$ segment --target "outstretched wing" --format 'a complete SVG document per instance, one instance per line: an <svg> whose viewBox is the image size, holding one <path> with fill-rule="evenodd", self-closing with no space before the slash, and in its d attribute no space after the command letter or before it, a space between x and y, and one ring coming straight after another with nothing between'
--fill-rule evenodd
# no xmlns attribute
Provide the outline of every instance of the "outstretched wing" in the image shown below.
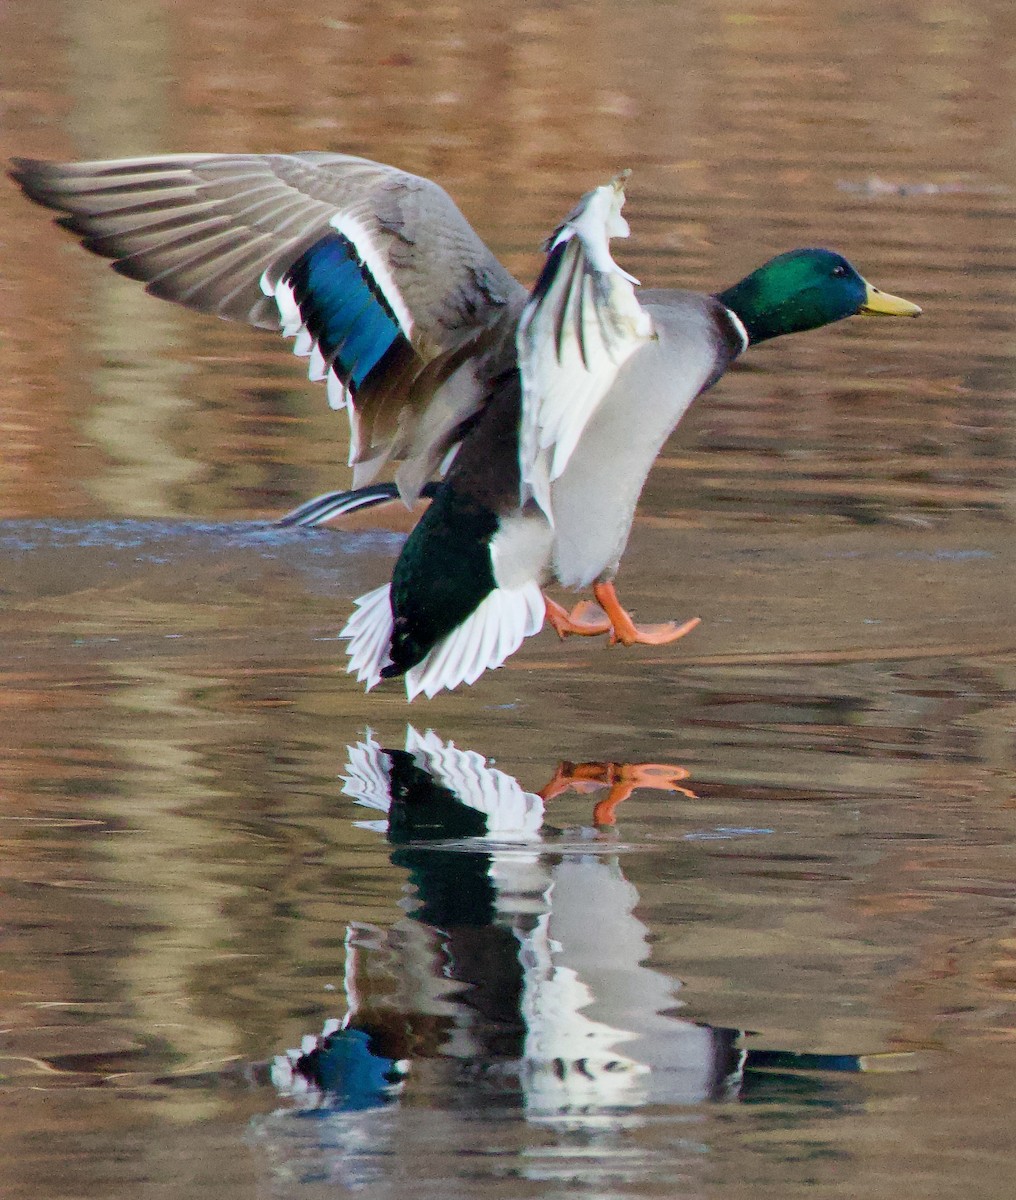
<svg viewBox="0 0 1016 1200"><path fill-rule="evenodd" d="M630 227L621 215L626 171L607 184L587 193L547 242L548 258L524 309L518 328L517 345L523 392L520 456L523 493L532 495L551 521L550 484L562 473L587 424L625 361L645 342L654 337L652 320L636 299L633 285L639 282L613 262L608 241L615 236L628 237Z"/></svg>
<svg viewBox="0 0 1016 1200"><path fill-rule="evenodd" d="M462 424L482 403L487 370L496 375L515 354L511 339L525 293L480 240L446 192L429 180L363 158L323 152L270 155L195 154L64 164L16 158L11 174L34 201L67 214L59 222L82 238L87 249L114 260L114 270L146 283L148 292L207 313L295 336L295 353L310 357L310 378L326 380L332 407L348 406L352 430L350 461L360 465L358 482L366 481L389 457L407 460L403 491L411 493L432 473Z"/></svg>

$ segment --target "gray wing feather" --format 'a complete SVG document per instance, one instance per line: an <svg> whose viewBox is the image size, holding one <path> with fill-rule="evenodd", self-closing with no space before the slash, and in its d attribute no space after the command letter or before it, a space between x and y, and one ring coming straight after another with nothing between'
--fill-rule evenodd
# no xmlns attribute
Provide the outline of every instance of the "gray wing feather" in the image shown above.
<svg viewBox="0 0 1016 1200"><path fill-rule="evenodd" d="M89 249L113 260L118 271L149 284L152 293L216 315L270 329L280 328L275 303L260 287L262 273L276 281L301 252L326 233L337 214L360 220L385 258L418 328L425 358L460 340L462 319L474 328L486 326L522 289L480 240L446 192L432 181L363 158L320 151L283 155L183 155L65 164L15 159L12 174L33 200L68 214L61 223L80 236Z"/></svg>
<svg viewBox="0 0 1016 1200"><path fill-rule="evenodd" d="M454 388L462 422L480 406L488 378L504 368L513 355L511 335L526 293L491 253L444 190L430 180L362 158L326 152L267 155L190 154L64 164L15 158L11 174L31 199L65 214L59 222L79 236L88 249L112 260L116 271L145 283L148 292L206 313L271 330L281 329L279 308L271 291L302 253L332 229L333 220L356 222L411 324L412 362L398 364L388 376L357 395L352 419L358 462L379 466L390 457L416 459L413 479L433 469L455 437L456 420L441 421L441 439L434 443L421 431L421 419L433 398L468 356L487 360L488 369L475 371L475 388Z"/></svg>

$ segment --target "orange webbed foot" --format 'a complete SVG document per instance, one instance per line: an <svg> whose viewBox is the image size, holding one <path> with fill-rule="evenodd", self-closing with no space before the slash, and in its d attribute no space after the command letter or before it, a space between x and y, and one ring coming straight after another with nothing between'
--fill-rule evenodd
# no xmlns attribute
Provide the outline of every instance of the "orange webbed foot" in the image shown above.
<svg viewBox="0 0 1016 1200"><path fill-rule="evenodd" d="M592 791L599 787L609 787L608 795L594 806L593 821L597 826L610 826L616 823L616 810L638 787L677 792L691 799L696 799L695 793L679 783L689 777L687 768L666 764L646 763L620 764L609 762L590 762L577 764L564 761L558 764L554 777L538 794L546 801L556 797L568 790L584 793Z"/></svg>
<svg viewBox="0 0 1016 1200"><path fill-rule="evenodd" d="M630 621L622 625L613 625L610 638L610 644L614 645L619 643L628 646L637 644L644 645L662 645L671 643L683 637L701 623L701 619L696 617L682 623L674 621L656 624L644 624L638 625Z"/></svg>
<svg viewBox="0 0 1016 1200"><path fill-rule="evenodd" d="M596 600L608 617L611 626L610 643L628 646L637 644L650 645L661 645L673 642L684 636L700 624L700 618L696 617L684 622L667 622L659 624L636 625L617 597L613 583L597 583L593 589Z"/></svg>
<svg viewBox="0 0 1016 1200"><path fill-rule="evenodd" d="M587 619L586 612L593 607L588 601L580 602L570 613L559 604L545 596L546 620L558 634L562 640L569 635L594 636L610 632L612 628L610 621L605 617L601 619Z"/></svg>
<svg viewBox="0 0 1016 1200"><path fill-rule="evenodd" d="M608 795L596 804L593 815L595 825L610 826L616 824L616 810L638 787L677 792L690 799L697 799L693 791L680 785L677 781L689 778L689 771L684 767L650 763L608 765L613 771Z"/></svg>

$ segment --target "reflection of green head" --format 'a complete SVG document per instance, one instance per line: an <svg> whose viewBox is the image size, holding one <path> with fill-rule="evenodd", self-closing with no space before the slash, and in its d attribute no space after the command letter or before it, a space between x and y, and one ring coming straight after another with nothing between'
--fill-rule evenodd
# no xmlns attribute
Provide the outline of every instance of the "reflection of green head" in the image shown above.
<svg viewBox="0 0 1016 1200"><path fill-rule="evenodd" d="M878 291L865 281L847 260L837 253L824 249L797 249L775 257L716 297L741 319L752 344L784 334L816 328L862 312L874 312L892 315L918 315L921 310L915 305Z"/></svg>

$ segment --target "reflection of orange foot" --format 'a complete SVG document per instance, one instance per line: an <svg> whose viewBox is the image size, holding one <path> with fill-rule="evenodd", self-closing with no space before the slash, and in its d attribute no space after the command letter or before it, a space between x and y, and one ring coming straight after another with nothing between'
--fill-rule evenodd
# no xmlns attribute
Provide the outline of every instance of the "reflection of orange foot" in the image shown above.
<svg viewBox="0 0 1016 1200"><path fill-rule="evenodd" d="M689 777L688 769L678 766L651 763L619 764L608 762L592 762L577 764L561 761L552 780L538 793L546 802L570 789L579 792L589 792L599 787L607 786L610 790L607 796L595 805L593 817L596 825L612 825L616 822L615 810L635 789L643 787L676 792L695 800L695 792L678 784Z"/></svg>
<svg viewBox="0 0 1016 1200"><path fill-rule="evenodd" d="M597 602L604 611L610 623L611 631L610 644L623 643L626 647L636 644L657 645L668 644L686 635L700 623L700 618L693 618L683 623L673 622L648 625L636 625L629 614L620 603L612 582L595 584L593 591Z"/></svg>
<svg viewBox="0 0 1016 1200"><path fill-rule="evenodd" d="M609 619L591 620L584 619L586 610L592 607L588 601L581 602L570 613L557 603L545 595L546 615L547 623L553 627L562 640L569 635L594 636L610 632L612 627Z"/></svg>

